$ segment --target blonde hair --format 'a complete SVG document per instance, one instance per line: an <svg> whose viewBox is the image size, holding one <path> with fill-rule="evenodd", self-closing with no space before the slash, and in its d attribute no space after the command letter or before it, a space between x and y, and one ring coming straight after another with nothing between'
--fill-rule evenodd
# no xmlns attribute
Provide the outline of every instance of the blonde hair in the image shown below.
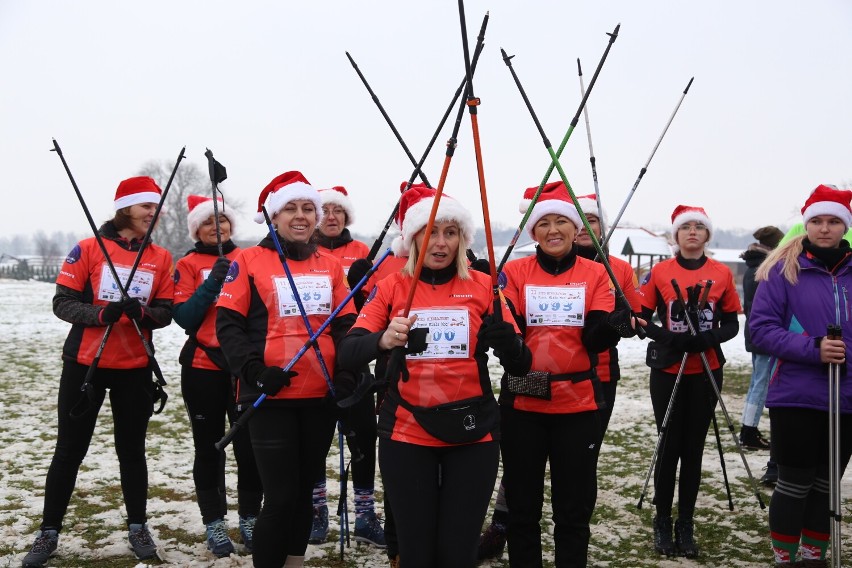
<svg viewBox="0 0 852 568"><path fill-rule="evenodd" d="M803 234L795 237L773 250L761 264L756 271L755 278L757 282L768 280L769 275L774 266L779 262L783 262L782 276L792 285L796 285L798 281L798 276L800 269L798 258L801 254L803 250L803 242L807 235Z"/></svg>
<svg viewBox="0 0 852 568"><path fill-rule="evenodd" d="M455 265L458 277L462 280L466 280L470 278L468 267L467 258L465 252L468 247L468 239L464 232L459 231L459 245L455 259ZM419 257L419 247L415 238L412 241L408 259L402 270L404 275L413 277L415 271L418 255Z"/></svg>

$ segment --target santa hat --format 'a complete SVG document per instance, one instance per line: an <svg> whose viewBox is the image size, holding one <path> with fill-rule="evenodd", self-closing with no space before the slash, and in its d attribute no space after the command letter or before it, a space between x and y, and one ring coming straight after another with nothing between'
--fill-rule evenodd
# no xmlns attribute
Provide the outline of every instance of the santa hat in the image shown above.
<svg viewBox="0 0 852 568"><path fill-rule="evenodd" d="M713 229L712 224L705 210L701 207L682 205L678 205L672 213L671 218L672 223L671 228L671 236L673 241L677 246L677 232L680 226L693 221L705 225L708 230L708 242Z"/></svg>
<svg viewBox="0 0 852 568"><path fill-rule="evenodd" d="M594 193L588 195L578 196L577 199L581 209L586 216L593 215L598 218L600 222L606 224L606 213L602 206L599 214L597 197ZM600 215L604 215L601 220Z"/></svg>
<svg viewBox="0 0 852 568"><path fill-rule="evenodd" d="M265 201L267 205L267 212L270 218L285 207L287 203L296 200L308 200L314 203L317 215L317 226L321 221L323 216L322 209L322 202L318 191L312 187L305 177L299 171L290 171L282 174L273 179L262 191L259 196L257 212L254 218L255 222L261 224L266 222L263 213L263 208Z"/></svg>
<svg viewBox="0 0 852 568"><path fill-rule="evenodd" d="M321 199L323 205L331 204L332 205L337 205L344 209L346 216L346 220L344 226L347 227L354 222L354 216L352 203L345 188L341 186L335 186L329 189L324 189L319 191Z"/></svg>
<svg viewBox="0 0 852 568"><path fill-rule="evenodd" d="M549 214L556 214L564 216L571 220L578 229L582 224L579 213L573 203L565 185L562 181L547 183L543 188L527 221L526 225L529 236L534 239L534 229L536 224L545 216ZM526 189L519 205L519 210L522 214L527 211L532 200L538 190L538 185Z"/></svg>
<svg viewBox="0 0 852 568"><path fill-rule="evenodd" d="M404 190L408 182L402 182L401 187L402 193L396 218L401 234L392 241L392 250L396 256L409 256L415 235L427 225L437 191L422 184L413 184L408 190ZM435 218L435 222L455 221L464 235L469 247L473 242L474 228L471 214L457 201L445 193L442 194Z"/></svg>
<svg viewBox="0 0 852 568"><path fill-rule="evenodd" d="M114 205L114 210L117 211L123 208L142 203L159 203L162 194L161 190L153 179L147 176L140 176L126 179L119 184L115 194Z"/></svg>
<svg viewBox="0 0 852 568"><path fill-rule="evenodd" d="M196 195L189 195L187 198L187 205L188 209L187 222L190 239L194 241L198 239L197 232L203 222L214 215L214 203L211 197ZM232 210L225 211L223 200L217 197L217 207L218 213L226 216L230 224L230 233L233 235L235 231L235 216Z"/></svg>
<svg viewBox="0 0 852 568"><path fill-rule="evenodd" d="M831 215L841 219L844 223L847 229L852 225L852 210L850 210L850 199L852 199L852 191L846 190L841 190L832 185L827 185L823 184L815 188L809 197L801 210L805 226L811 218L821 215Z"/></svg>

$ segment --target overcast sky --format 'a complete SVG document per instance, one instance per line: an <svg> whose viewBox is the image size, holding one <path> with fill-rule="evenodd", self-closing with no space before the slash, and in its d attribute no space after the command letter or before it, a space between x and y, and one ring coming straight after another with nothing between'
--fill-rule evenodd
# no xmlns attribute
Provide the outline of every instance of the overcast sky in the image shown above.
<svg viewBox="0 0 852 568"><path fill-rule="evenodd" d="M88 232L88 225L50 140L56 137L97 222L110 217L115 186L151 160L173 162L185 144L189 161L206 170L204 151L208 146L229 171L222 190L248 204L239 237L264 232L248 220L259 192L273 176L299 169L316 188L344 185L356 203L356 233L378 234L413 168L345 56L349 50L413 152L419 158L463 76L464 66L457 3L448 0L408 1L117 1L0 0L0 169L6 201L0 236L53 230ZM581 100L575 60L581 58L587 85L617 23L622 25L588 103L602 198L611 219L620 209L692 75L695 81L624 215L624 222L666 227L675 204L703 205L718 228L792 224L810 190L820 183L852 184L852 4L846 0L772 0L696 2L618 0L601 2L467 0L465 4L471 51L484 13L490 11L485 48L473 85L482 102L478 114L491 221L517 227L522 190L540 182L550 160L499 51L505 47L554 147L558 146ZM466 113L445 189L482 219L469 117ZM586 130L582 119L566 148L562 161L577 195L593 192ZM437 185L451 126L441 133L424 170Z"/></svg>

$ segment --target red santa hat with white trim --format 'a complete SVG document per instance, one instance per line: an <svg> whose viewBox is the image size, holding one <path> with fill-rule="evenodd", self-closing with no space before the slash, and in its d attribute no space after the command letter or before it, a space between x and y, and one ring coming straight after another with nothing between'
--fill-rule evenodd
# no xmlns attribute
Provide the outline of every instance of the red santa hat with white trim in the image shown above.
<svg viewBox="0 0 852 568"><path fill-rule="evenodd" d="M577 199L581 209L586 216L593 215L599 218L600 221L606 224L606 211L601 206L600 214L603 214L603 219L600 219L597 201L597 196L593 193L588 195L578 196Z"/></svg>
<svg viewBox="0 0 852 568"><path fill-rule="evenodd" d="M702 207L683 205L678 205L672 213L671 218L672 223L671 228L671 238L677 247L677 232L679 227L689 222L697 222L705 225L708 230L708 237L707 242L709 242L713 229L712 223L706 212Z"/></svg>
<svg viewBox="0 0 852 568"><path fill-rule="evenodd" d="M118 186L115 194L114 203L114 210L117 211L123 208L137 204L148 203L159 203L162 193L161 189L151 177L146 176L130 177L122 181Z"/></svg>
<svg viewBox="0 0 852 568"><path fill-rule="evenodd" d="M852 225L852 209L850 209L850 200L852 200L852 191L839 189L834 185L821 184L813 190L802 209L801 210L805 226L811 218L821 215L832 215L842 220L848 230Z"/></svg>
<svg viewBox="0 0 852 568"><path fill-rule="evenodd" d="M396 222L400 229L401 234L394 239L391 246L395 256L409 256L415 235L427 225L436 194L436 189L426 187L423 183L411 185L409 189L405 190L408 182L402 182L401 187L402 193L396 218ZM472 216L462 204L447 194L442 192L434 222L455 221L464 235L469 248L473 241L474 229Z"/></svg>
<svg viewBox="0 0 852 568"><path fill-rule="evenodd" d="M313 202L317 213L317 226L321 223L323 215L322 208L322 201L319 193L299 171L290 171L277 176L259 194L257 212L254 218L256 223L262 224L266 222L263 213L264 202L270 218L284 208L287 203L296 200L308 200Z"/></svg>
<svg viewBox="0 0 852 568"><path fill-rule="evenodd" d="M202 223L214 215L214 205L212 197L191 194L187 198L187 206L188 210L187 221L189 235L190 239L194 241L198 240L197 232ZM226 210L222 199L217 197L217 209L219 214L226 216L230 224L230 234L233 235L235 231L236 221L236 216L232 209Z"/></svg>
<svg viewBox="0 0 852 568"><path fill-rule="evenodd" d="M564 216L571 220L578 230L582 225L580 216L563 181L557 181L546 184L543 188L527 221L526 226L529 236L534 239L534 229L536 224L545 216L549 214L555 214ZM538 185L526 189L518 208L521 213L526 213L533 198L538 190Z"/></svg>
<svg viewBox="0 0 852 568"><path fill-rule="evenodd" d="M335 186L331 188L319 190L319 192L323 205L338 205L345 211L346 219L344 225L345 228L354 223L354 211L352 202L349 197L346 189L342 186Z"/></svg>

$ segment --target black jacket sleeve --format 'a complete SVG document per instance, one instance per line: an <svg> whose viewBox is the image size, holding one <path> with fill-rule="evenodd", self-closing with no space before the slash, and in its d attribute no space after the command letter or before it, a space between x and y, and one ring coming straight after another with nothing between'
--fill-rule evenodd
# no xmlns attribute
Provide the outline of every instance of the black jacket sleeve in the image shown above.
<svg viewBox="0 0 852 568"><path fill-rule="evenodd" d="M221 307L217 310L216 327L217 337L230 368L237 375L250 381L266 367L262 354L257 351L250 341L247 334L247 318L233 310Z"/></svg>
<svg viewBox="0 0 852 568"><path fill-rule="evenodd" d="M615 346L618 342L620 337L617 331L607 323L607 317L610 313L600 310L593 310L588 313L581 337L582 342L585 348L591 353L600 353Z"/></svg>
<svg viewBox="0 0 852 568"><path fill-rule="evenodd" d="M350 330L337 346L337 366L343 369L354 371L361 368L365 365L379 357L383 352L378 345L381 336L384 331L372 332L362 328L356 328Z"/></svg>
<svg viewBox="0 0 852 568"><path fill-rule="evenodd" d="M99 313L104 308L83 301L83 294L71 288L56 284L55 294L52 301L53 309L53 313L60 319L69 323L88 326L103 326L99 319Z"/></svg>

